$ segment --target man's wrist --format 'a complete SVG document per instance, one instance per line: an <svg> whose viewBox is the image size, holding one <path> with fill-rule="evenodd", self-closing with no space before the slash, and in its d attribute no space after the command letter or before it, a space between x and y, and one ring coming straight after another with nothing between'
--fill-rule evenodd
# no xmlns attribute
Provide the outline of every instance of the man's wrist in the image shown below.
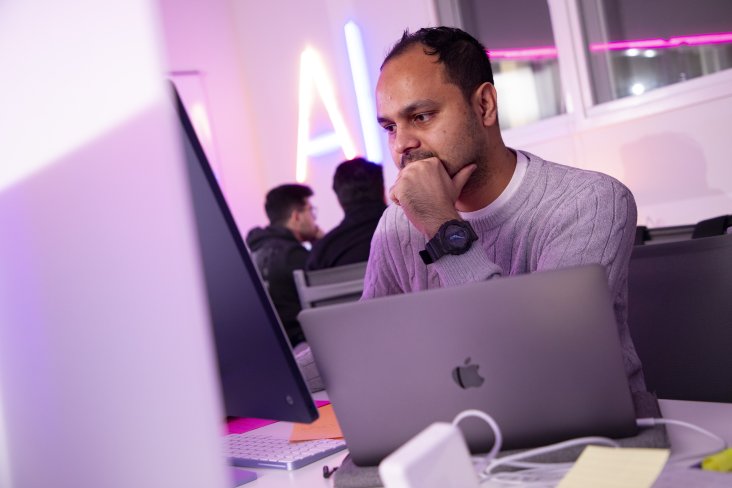
<svg viewBox="0 0 732 488"><path fill-rule="evenodd" d="M433 219L429 224L425 226L425 235L428 241L434 238L437 234L442 226L446 223L453 220L462 220L458 213L456 213L453 215L444 216Z"/></svg>
<svg viewBox="0 0 732 488"><path fill-rule="evenodd" d="M453 219L445 222L441 225L435 235L426 244L425 250L418 252L425 265L429 265L447 254L458 255L465 253L470 248L472 244L478 237L469 222L457 219Z"/></svg>

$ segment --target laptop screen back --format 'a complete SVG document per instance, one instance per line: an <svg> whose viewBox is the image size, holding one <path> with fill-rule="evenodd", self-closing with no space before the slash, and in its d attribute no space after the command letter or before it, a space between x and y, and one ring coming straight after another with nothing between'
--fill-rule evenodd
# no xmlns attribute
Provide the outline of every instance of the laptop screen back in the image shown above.
<svg viewBox="0 0 732 488"><path fill-rule="evenodd" d="M629 436L635 434L635 413L623 364L621 350L604 269L599 265L503 278L477 283L307 310L299 315L355 464L372 466L434 421L451 421L461 410L477 408L493 416L503 431L505 449L530 447L585 435ZM472 452L485 452L493 445L491 429L478 419L467 419L461 425Z"/></svg>

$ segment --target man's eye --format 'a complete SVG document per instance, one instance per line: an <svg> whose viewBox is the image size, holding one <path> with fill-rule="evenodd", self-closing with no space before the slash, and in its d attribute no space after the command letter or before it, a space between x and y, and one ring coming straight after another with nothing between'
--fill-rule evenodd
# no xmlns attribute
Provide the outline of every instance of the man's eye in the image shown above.
<svg viewBox="0 0 732 488"><path fill-rule="evenodd" d="M382 126L384 130L388 133L393 133L396 129L395 125L393 124L388 124L390 125L386 125Z"/></svg>
<svg viewBox="0 0 732 488"><path fill-rule="evenodd" d="M416 114L413 119L417 122L425 122L429 121L432 117L432 113L419 113L421 114Z"/></svg>

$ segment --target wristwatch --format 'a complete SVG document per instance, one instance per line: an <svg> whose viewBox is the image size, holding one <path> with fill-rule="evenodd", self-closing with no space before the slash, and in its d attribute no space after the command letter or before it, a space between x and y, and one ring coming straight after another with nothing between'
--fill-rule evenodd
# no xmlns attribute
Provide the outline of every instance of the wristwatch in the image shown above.
<svg viewBox="0 0 732 488"><path fill-rule="evenodd" d="M473 242L478 238L469 222L455 219L446 222L441 225L437 233L427 242L425 250L420 251L419 254L425 264L427 265L432 263L446 254L458 255L464 253L469 250Z"/></svg>

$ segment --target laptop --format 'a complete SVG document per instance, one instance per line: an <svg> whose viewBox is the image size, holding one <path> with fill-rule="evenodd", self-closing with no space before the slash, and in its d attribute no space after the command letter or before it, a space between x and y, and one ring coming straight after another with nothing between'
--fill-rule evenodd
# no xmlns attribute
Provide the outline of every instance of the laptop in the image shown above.
<svg viewBox="0 0 732 488"><path fill-rule="evenodd" d="M305 310L299 316L355 465L373 466L436 420L449 422L464 409L479 409L493 416L503 433L503 450L533 447L580 436L597 435L619 438L637 434L634 406L624 370L621 349L605 273L600 264L501 278L488 281ZM484 421L470 417L459 424L473 453L487 452L493 446L493 433Z"/></svg>

